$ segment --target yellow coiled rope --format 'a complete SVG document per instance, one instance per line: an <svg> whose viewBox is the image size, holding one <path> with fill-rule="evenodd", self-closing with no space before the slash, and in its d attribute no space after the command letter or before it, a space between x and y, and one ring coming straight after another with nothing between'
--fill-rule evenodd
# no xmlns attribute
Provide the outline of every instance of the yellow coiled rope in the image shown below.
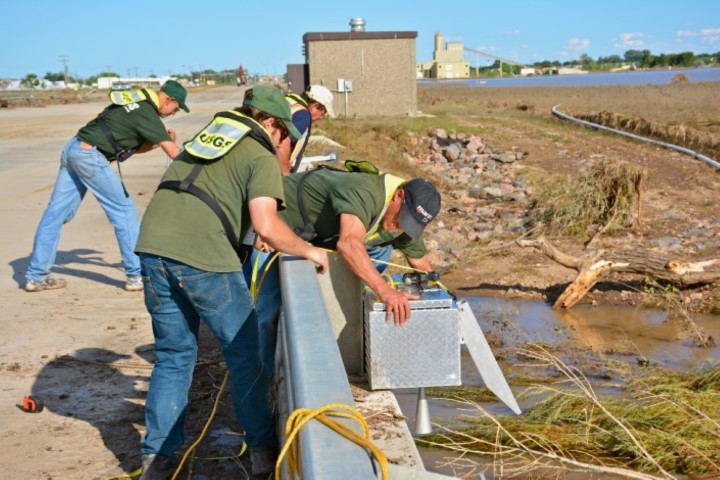
<svg viewBox="0 0 720 480"><path fill-rule="evenodd" d="M370 432L366 421L358 410L350 406L342 404L329 404L314 410L303 408L297 409L289 416L285 430L286 442L277 460L275 471L275 478L280 479L283 459L287 454L289 478L294 478L299 475L298 461L300 445L297 439L298 432L311 420L316 419L347 439L370 451L378 462L381 470L381 479L389 480L388 463L385 455L370 439ZM362 436L353 428L332 418L333 416L355 420L361 427L363 432Z"/></svg>

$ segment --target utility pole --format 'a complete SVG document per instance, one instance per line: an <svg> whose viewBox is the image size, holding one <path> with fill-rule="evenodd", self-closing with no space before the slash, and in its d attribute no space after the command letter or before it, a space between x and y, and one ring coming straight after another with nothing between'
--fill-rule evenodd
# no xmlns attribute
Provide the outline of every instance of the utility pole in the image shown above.
<svg viewBox="0 0 720 480"><path fill-rule="evenodd" d="M105 65L106 68L105 73L110 73L111 69L111 65L107 64L109 65Z"/></svg>
<svg viewBox="0 0 720 480"><path fill-rule="evenodd" d="M68 81L68 58L70 58L66 55L60 55L60 60L63 65L64 75L64 88L67 89Z"/></svg>

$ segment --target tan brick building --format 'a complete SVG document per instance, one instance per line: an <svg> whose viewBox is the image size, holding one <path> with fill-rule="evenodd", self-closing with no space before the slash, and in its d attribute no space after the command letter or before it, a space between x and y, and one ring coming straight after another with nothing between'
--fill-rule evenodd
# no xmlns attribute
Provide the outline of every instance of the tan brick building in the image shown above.
<svg viewBox="0 0 720 480"><path fill-rule="evenodd" d="M343 32L308 32L303 37L305 52L304 85L321 84L333 91L335 113L340 116L413 115L417 112L416 57L416 45L417 31L373 32L361 31ZM295 80L292 90L297 90Z"/></svg>

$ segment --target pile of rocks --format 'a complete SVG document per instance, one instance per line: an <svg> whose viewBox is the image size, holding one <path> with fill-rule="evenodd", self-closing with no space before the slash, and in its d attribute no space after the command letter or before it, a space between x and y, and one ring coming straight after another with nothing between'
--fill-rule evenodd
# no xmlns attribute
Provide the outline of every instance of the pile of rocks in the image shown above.
<svg viewBox="0 0 720 480"><path fill-rule="evenodd" d="M522 236L526 233L527 215L533 191L528 184L521 160L527 157L526 153L513 151L497 152L485 144L480 136L460 133L448 133L442 129L436 129L428 135L409 133L404 157L409 164L420 168L426 178L434 183L444 192L442 215L430 228L429 240L433 264L440 270L448 268L460 258L465 247L471 242L482 242L491 246Z"/></svg>
<svg viewBox="0 0 720 480"><path fill-rule="evenodd" d="M442 129L437 129L428 134L408 133L404 157L409 164L415 166L444 193L442 214L429 228L430 234L426 236L431 253L431 261L438 270L447 270L460 259L465 249L473 243L490 248L502 246L529 234L529 218L534 192L528 181L524 161L529 154L515 151L496 151L487 145L480 136L460 133L448 133ZM616 248L625 248L624 241L636 247L639 242L660 255L670 255L680 253L700 255L720 249L720 218L705 223L696 222L686 231L669 232L657 239L637 238L629 232L627 237L614 238ZM672 211L665 215L675 215Z"/></svg>

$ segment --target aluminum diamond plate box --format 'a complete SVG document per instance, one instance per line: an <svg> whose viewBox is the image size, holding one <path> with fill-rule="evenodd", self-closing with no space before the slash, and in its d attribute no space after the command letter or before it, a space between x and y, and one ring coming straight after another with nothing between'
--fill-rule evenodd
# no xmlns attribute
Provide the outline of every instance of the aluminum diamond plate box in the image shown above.
<svg viewBox="0 0 720 480"><path fill-rule="evenodd" d="M443 288L428 292L423 292L420 299L410 302L411 318L402 328L385 322L385 305L378 301L375 293L368 289L364 296L364 322L365 368L370 388L374 390L381 389L410 388L436 386L455 386L461 384L460 354L460 334L459 315L451 297Z"/></svg>

